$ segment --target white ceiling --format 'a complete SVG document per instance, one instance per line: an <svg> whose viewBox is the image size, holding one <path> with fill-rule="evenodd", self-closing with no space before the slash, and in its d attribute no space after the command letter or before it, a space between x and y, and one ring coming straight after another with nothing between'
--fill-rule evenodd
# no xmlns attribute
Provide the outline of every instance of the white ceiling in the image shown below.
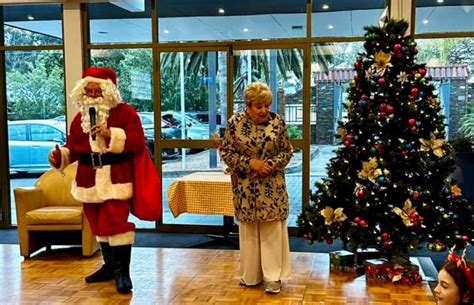
<svg viewBox="0 0 474 305"><path fill-rule="evenodd" d="M242 16L219 16L173 17L159 19L159 40L163 42L180 41L219 41L261 39L301 38L306 36L306 14L293 13L295 14L269 14ZM312 37L341 37L362 36L364 25L377 25L382 9L374 10L360 10L317 13L313 13L312 28ZM95 19L90 21L91 42L95 44L116 43L144 43L151 42L151 20L146 18L137 18L133 19ZM417 32L453 32L474 31L474 6L454 6L452 7L426 7L417 9ZM62 37L62 29L60 21L34 21L27 21L7 22L8 25L56 37ZM429 22L422 24L425 19Z"/></svg>

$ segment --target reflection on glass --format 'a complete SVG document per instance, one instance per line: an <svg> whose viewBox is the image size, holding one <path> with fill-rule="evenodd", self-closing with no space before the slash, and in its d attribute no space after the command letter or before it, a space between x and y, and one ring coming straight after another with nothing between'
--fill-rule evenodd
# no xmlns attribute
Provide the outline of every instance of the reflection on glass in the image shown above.
<svg viewBox="0 0 474 305"><path fill-rule="evenodd" d="M434 1L429 1L423 0L421 1L416 1L416 21L415 33L428 33L471 32L474 30L474 1L460 1L446 0L441 3Z"/></svg>
<svg viewBox="0 0 474 305"><path fill-rule="evenodd" d="M363 36L364 32L363 27L369 25L378 25L379 19L385 8L385 0L359 1L338 1L314 0L312 6L312 37L340 37Z"/></svg>
<svg viewBox="0 0 474 305"><path fill-rule="evenodd" d="M105 3L92 3L88 4L88 11L90 34L90 43L94 44L125 43L144 43L151 42L151 0L132 1L112 0Z"/></svg>
<svg viewBox="0 0 474 305"><path fill-rule="evenodd" d="M469 103L472 103L472 88L474 65L474 56L472 50L474 46L474 38L442 38L438 39L427 39L417 40L418 48L417 62L426 63L427 69L427 74L431 76L433 83L437 89L436 93L439 97L442 113L445 117L447 140L453 139L460 136L461 117L468 112Z"/></svg>
<svg viewBox="0 0 474 305"><path fill-rule="evenodd" d="M159 0L157 4L159 42L218 41L262 39L303 38L306 34L306 0L293 0L279 1L277 6L270 0L254 1L250 0L228 1L221 2L217 1L206 2L175 0Z"/></svg>
<svg viewBox="0 0 474 305"><path fill-rule="evenodd" d="M60 145L64 144L66 134L64 85L63 56L62 51L10 51L5 53L6 61L6 86L8 130L9 163L11 198L11 215L12 223L16 224L15 203L13 193L14 188L18 187L33 186L39 176L50 168L47 158L49 152L56 144Z"/></svg>
<svg viewBox="0 0 474 305"><path fill-rule="evenodd" d="M222 118L227 118L227 63L226 52L161 52L160 57L161 103L162 139L184 139L191 140L210 139L213 132L217 131L221 128Z"/></svg>
<svg viewBox="0 0 474 305"><path fill-rule="evenodd" d="M335 156L335 151L338 146L338 142L335 136L337 133L337 122L344 119L347 113L344 104L347 103L347 95L346 91L349 83L354 77L354 70L353 65L358 53L363 52L363 43L357 42L355 43L335 43L315 44L312 48L311 91L311 117L310 186L313 192L315 191L315 182L327 176L326 167L330 159Z"/></svg>
<svg viewBox="0 0 474 305"><path fill-rule="evenodd" d="M271 111L277 113L284 118L287 125L290 138L295 139L302 139L303 108L302 99L303 67L303 54L301 49L269 49L265 50L254 50L234 51L234 114L245 110L244 94L243 93L246 86L252 82L258 81L268 84L272 92L273 98L271 107Z"/></svg>
<svg viewBox="0 0 474 305"><path fill-rule="evenodd" d="M5 46L26 46L49 45L62 45L62 4L42 4L40 5L12 5L3 7L4 32Z"/></svg>

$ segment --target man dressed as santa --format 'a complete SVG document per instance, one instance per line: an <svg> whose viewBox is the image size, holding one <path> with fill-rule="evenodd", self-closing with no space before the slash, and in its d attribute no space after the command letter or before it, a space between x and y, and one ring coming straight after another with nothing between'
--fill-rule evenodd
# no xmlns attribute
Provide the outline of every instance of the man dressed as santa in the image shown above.
<svg viewBox="0 0 474 305"><path fill-rule="evenodd" d="M132 288L130 272L131 247L134 242L135 224L128 221L130 210L134 211L138 206L145 210L144 217L136 216L148 220L158 220L161 215L161 187L159 178L146 150L144 133L139 116L133 108L122 101L117 85L117 75L112 69L103 67L90 67L85 70L81 79L71 93L72 100L79 111L71 123L70 133L64 146L53 150L49 156L50 164L61 171L70 163L78 161L77 173L71 191L75 199L84 203L84 212L91 227L92 232L96 235L101 247L104 263L100 269L84 279L89 283L100 282L114 279L118 293L129 293ZM151 198L152 204L147 207L143 207L142 198Z"/></svg>

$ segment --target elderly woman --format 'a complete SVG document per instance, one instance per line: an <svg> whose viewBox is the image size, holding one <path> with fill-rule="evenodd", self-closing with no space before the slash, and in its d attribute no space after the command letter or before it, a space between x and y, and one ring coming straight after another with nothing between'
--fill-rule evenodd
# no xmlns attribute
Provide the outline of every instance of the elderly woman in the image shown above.
<svg viewBox="0 0 474 305"><path fill-rule="evenodd" d="M246 110L233 116L229 119L220 150L221 157L230 169L233 188L233 199L236 217L239 221L240 243L240 284L247 286L254 286L266 281L266 293L279 293L281 288L281 281L289 277L291 268L287 225L286 221L289 211L289 203L284 173L285 167L293 156L293 151L283 119L277 114L270 112L270 107L272 100L272 95L267 85L257 82L249 85L245 90Z"/></svg>

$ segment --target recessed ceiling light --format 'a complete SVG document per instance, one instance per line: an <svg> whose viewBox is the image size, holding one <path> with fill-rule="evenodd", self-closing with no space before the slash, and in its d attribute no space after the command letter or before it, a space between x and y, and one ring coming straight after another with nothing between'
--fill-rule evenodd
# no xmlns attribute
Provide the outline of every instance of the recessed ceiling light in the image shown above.
<svg viewBox="0 0 474 305"><path fill-rule="evenodd" d="M28 15L27 18L29 20L34 20L35 19L32 15Z"/></svg>
<svg viewBox="0 0 474 305"><path fill-rule="evenodd" d="M444 0L437 0L437 3L444 3Z"/></svg>
<svg viewBox="0 0 474 305"><path fill-rule="evenodd" d="M166 28L163 32L166 34L169 34L169 32Z"/></svg>
<svg viewBox="0 0 474 305"><path fill-rule="evenodd" d="M329 5L325 4L323 4L322 7L323 10L328 10L329 9Z"/></svg>
<svg viewBox="0 0 474 305"><path fill-rule="evenodd" d="M226 11L222 8L219 8L218 11L219 14L224 14L225 12Z"/></svg>
<svg viewBox="0 0 474 305"><path fill-rule="evenodd" d="M106 31L98 31L98 34L108 34L108 32Z"/></svg>
<svg viewBox="0 0 474 305"><path fill-rule="evenodd" d="M243 31L244 32L248 32L250 30L248 28L244 28Z"/></svg>
<svg viewBox="0 0 474 305"><path fill-rule="evenodd" d="M425 19L421 22L424 24L428 24L430 22L426 19Z"/></svg>
<svg viewBox="0 0 474 305"><path fill-rule="evenodd" d="M332 25L328 25L327 29L328 28L330 30L334 28L334 26Z"/></svg>

